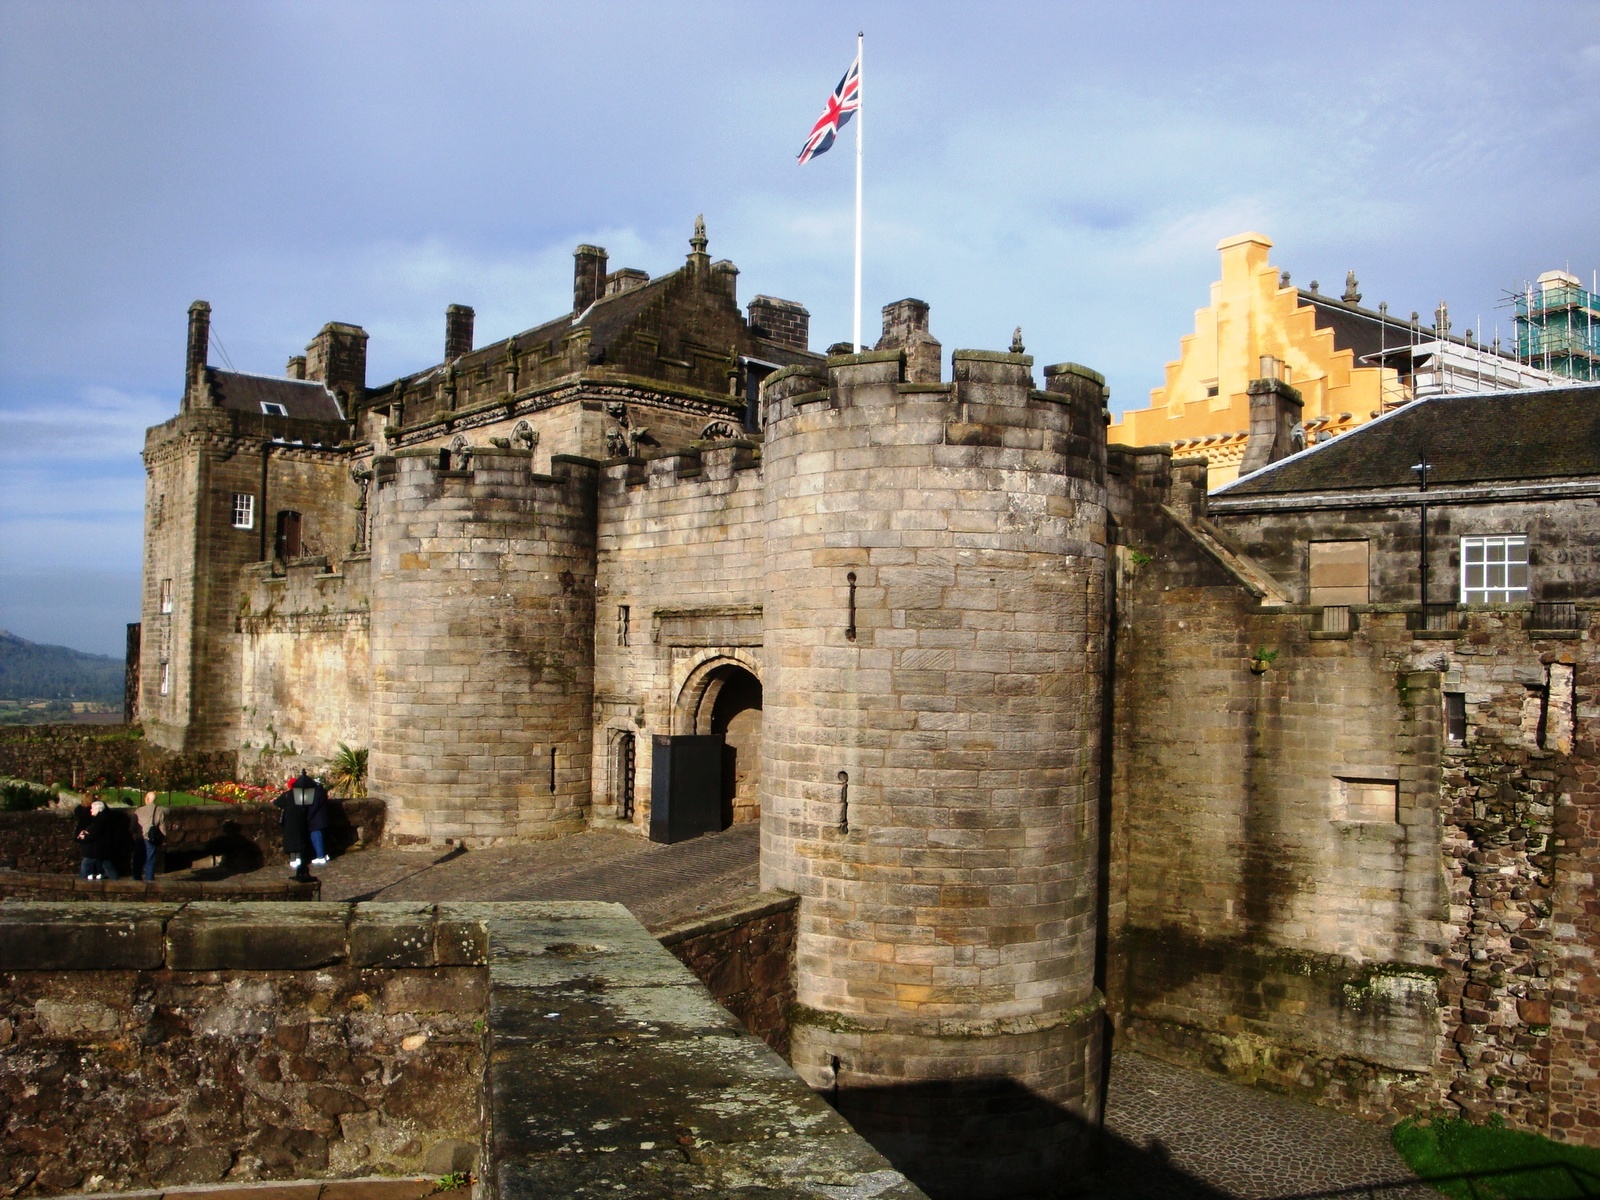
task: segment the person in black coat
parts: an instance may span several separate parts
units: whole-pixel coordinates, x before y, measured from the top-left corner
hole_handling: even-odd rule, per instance
[[[86,879],[119,879],[114,862],[118,848],[118,834],[126,834],[126,818],[110,812],[104,802],[97,800],[91,806],[89,820],[81,835],[83,860],[80,872]]]
[[[295,792],[302,789],[317,790],[317,784],[303,770],[290,784],[289,788],[274,800],[274,805],[280,808],[280,821],[282,825],[284,849],[288,856],[290,869],[300,873],[306,861],[311,845],[309,822],[310,810],[314,804],[303,805],[296,802]]]

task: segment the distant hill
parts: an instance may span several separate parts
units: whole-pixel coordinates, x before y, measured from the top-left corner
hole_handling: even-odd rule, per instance
[[[0,629],[0,700],[68,700],[91,701],[120,706],[123,698],[124,662],[109,656],[89,654],[60,646],[36,644]]]

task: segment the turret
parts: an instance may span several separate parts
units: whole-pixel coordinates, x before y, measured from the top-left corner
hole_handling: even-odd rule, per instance
[[[1100,691],[1105,645],[1105,391],[1096,374],[1069,364],[1045,369],[1045,391],[1034,389],[1029,355],[956,351],[951,384],[908,381],[904,350],[831,357],[825,368],[790,367],[767,380],[764,468],[767,488],[762,887],[799,893],[793,1066],[931,1196],[974,1197],[1043,1193],[1083,1151],[1084,1126],[1097,1110],[1102,999],[1094,986]]]

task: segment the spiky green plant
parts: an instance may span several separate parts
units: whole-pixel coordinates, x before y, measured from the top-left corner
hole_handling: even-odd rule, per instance
[[[367,748],[354,748],[340,742],[336,754],[328,760],[330,782],[336,792],[350,798],[365,798],[369,752]]]

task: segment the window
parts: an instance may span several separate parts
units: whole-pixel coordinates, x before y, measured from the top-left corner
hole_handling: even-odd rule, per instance
[[[1496,536],[1462,537],[1461,542],[1461,602],[1466,603],[1515,603],[1529,600],[1528,544],[1526,534]]]
[[[1219,393],[1219,386],[1217,381],[1211,381],[1203,383],[1204,394],[1207,399],[1214,399],[1218,397]]]
[[[152,526],[159,527],[164,523],[165,509],[165,494],[162,493],[157,496],[152,513]]]
[[[617,615],[617,645],[625,647],[629,645],[630,627],[630,606],[619,605]]]
[[[173,611],[172,580],[168,578],[160,580],[159,589],[159,611],[164,614],[169,614]]]
[[[168,695],[170,692],[170,664],[166,661],[161,661],[160,666],[159,691],[161,695]]]
[[[1398,819],[1398,782],[1391,780],[1364,778],[1334,778],[1331,810],[1333,820],[1362,823],[1396,823]]]
[[[1459,692],[1444,692],[1445,727],[1446,743],[1452,745],[1464,745],[1466,740],[1466,718],[1465,695]]]
[[[1369,543],[1365,540],[1311,542],[1309,560],[1309,604],[1325,606],[1344,606],[1369,603]]]
[[[232,524],[235,529],[250,529],[254,527],[254,512],[255,498],[253,494],[244,494],[234,493],[232,500]]]
[[[263,401],[260,403],[263,414],[273,416],[286,417],[289,415],[286,406],[280,403]]]

